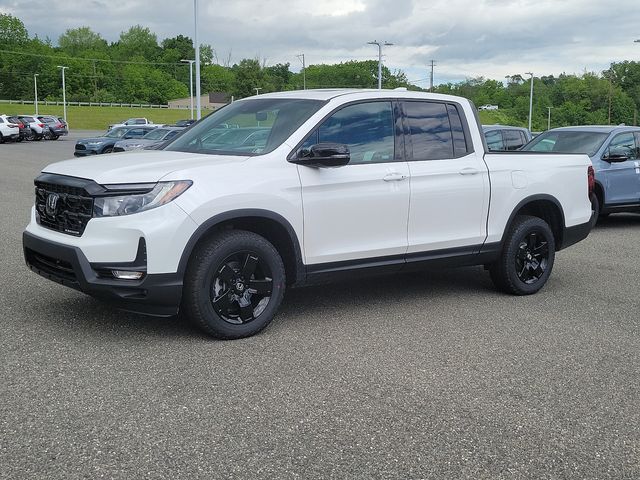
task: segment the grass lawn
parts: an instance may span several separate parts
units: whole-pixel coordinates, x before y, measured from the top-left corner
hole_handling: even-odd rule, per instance
[[[106,130],[109,124],[118,123],[132,117],[145,117],[156,123],[174,123],[178,120],[190,118],[190,109],[184,109],[135,108],[121,107],[76,106],[67,106],[67,120],[71,129]],[[11,104],[0,104],[0,114],[14,115],[19,114],[33,114],[33,105]],[[43,105],[38,105],[39,114],[49,114],[63,116],[63,106]],[[209,114],[210,110],[203,110],[203,116]]]

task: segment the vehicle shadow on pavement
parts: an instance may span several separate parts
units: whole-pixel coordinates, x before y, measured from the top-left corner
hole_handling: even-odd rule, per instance
[[[635,214],[632,213],[628,214],[612,214],[606,217],[599,219],[595,227],[595,230],[602,229],[625,228],[629,228],[635,226],[637,227],[640,226],[640,214]]]
[[[300,322],[301,317],[325,316],[328,304],[334,312],[343,312],[348,318],[361,312],[364,317],[372,305],[388,307],[462,295],[486,295],[490,293],[501,295],[495,291],[487,273],[480,267],[425,271],[358,279],[288,290],[276,321],[281,327]],[[31,314],[34,320],[85,336],[99,336],[150,339],[154,337],[204,339],[209,338],[182,316],[166,317],[152,317],[119,310],[107,303],[76,292],[69,292],[65,295],[43,299],[46,304],[46,314],[41,305],[33,305],[34,310]]]

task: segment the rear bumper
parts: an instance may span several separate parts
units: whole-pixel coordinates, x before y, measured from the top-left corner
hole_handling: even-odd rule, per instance
[[[597,215],[594,211],[591,218],[588,222],[570,227],[566,227],[564,231],[562,245],[558,250],[566,248],[575,244],[584,239],[588,236],[594,225]]]
[[[23,247],[26,264],[34,272],[48,279],[111,303],[118,308],[143,314],[161,316],[171,316],[177,314],[182,294],[182,279],[177,273],[159,274],[147,274],[140,280],[121,280],[103,277],[97,272],[110,270],[110,266],[119,269],[146,270],[146,254],[141,254],[132,262],[109,265],[101,264],[91,264],[78,247],[66,245],[40,238],[28,232],[23,232]],[[141,253],[145,243],[141,242]]]

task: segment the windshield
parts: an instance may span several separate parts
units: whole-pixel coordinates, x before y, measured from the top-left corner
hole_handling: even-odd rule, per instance
[[[104,135],[105,137],[114,138],[120,138],[124,136],[129,129],[120,127],[121,128],[115,128],[111,130]]]
[[[300,99],[268,99],[253,98],[232,103],[213,113],[172,141],[164,150],[214,154],[257,155],[267,153],[275,149],[324,104],[324,101]]]
[[[163,138],[169,131],[170,130],[164,129],[155,129],[143,136],[144,139],[151,140],[159,140]]]
[[[546,152],[585,154],[592,156],[596,153],[609,134],[605,132],[571,131],[547,131],[537,136],[528,144],[522,148],[523,151]]]

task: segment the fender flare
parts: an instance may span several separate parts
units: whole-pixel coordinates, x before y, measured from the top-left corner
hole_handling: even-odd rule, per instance
[[[182,277],[184,276],[188,262],[197,243],[217,225],[226,221],[242,218],[251,217],[258,217],[274,221],[284,228],[288,235],[295,253],[296,283],[303,281],[306,275],[302,259],[302,254],[299,239],[294,229],[288,220],[281,215],[270,210],[258,209],[238,209],[224,212],[210,218],[201,224],[190,237],[182,252],[178,266],[177,273]]]
[[[512,225],[517,213],[526,205],[533,202],[542,200],[551,202],[557,207],[560,213],[560,219],[561,223],[559,232],[561,236],[560,241],[556,246],[556,250],[560,250],[562,247],[562,240],[566,227],[564,211],[561,204],[554,196],[547,194],[536,194],[527,197],[521,200],[512,211],[508,219],[500,241],[501,247],[504,243],[504,240],[507,233],[510,229]]]

